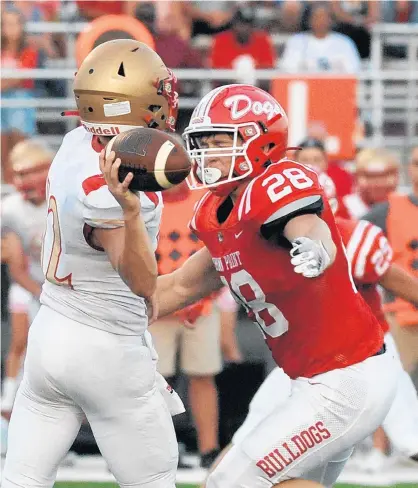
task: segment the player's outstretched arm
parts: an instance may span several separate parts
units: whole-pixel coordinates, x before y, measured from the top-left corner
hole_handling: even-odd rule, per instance
[[[379,284],[395,295],[418,306],[418,279],[413,276],[396,264],[392,263],[386,272],[379,281]]]
[[[291,261],[295,268],[295,272],[304,275],[305,277],[312,278],[319,276],[334,262],[336,254],[336,247],[331,234],[329,227],[321,218],[314,214],[303,214],[293,218],[285,225],[283,233],[292,245]]]
[[[207,248],[202,248],[188,259],[180,268],[171,273],[158,277],[157,282],[157,294],[159,317],[165,316],[183,308],[193,303],[215,291],[220,289],[223,285],[217,272],[213,264],[211,256]]]

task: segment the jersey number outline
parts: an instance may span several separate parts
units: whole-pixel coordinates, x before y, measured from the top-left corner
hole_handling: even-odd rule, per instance
[[[258,283],[255,280],[246,270],[243,269],[231,274],[229,284],[225,277],[221,276],[222,282],[226,285],[245,308],[249,317],[258,324],[264,337],[268,336],[272,338],[276,338],[282,335],[288,331],[289,324],[285,317],[276,305],[267,302],[265,294]]]
[[[382,276],[386,272],[390,265],[392,261],[393,255],[393,250],[385,236],[380,236],[378,241],[379,247],[373,254],[370,261],[373,266],[375,271],[378,276]]]
[[[62,252],[61,236],[61,232],[58,214],[58,211],[56,199],[53,195],[49,196],[49,181],[47,182],[48,196],[48,203],[47,216],[52,215],[53,242],[46,272],[45,273],[46,280],[54,284],[61,286],[68,286],[72,288],[72,273],[70,273],[66,276],[60,279],[57,275],[60,257]],[[48,231],[46,227],[44,241]],[[43,255],[43,249],[42,251],[42,257]]]
[[[286,168],[280,173],[274,173],[263,180],[262,185],[264,187],[268,185],[267,193],[272,203],[276,203],[279,200],[292,193],[294,188],[301,190],[312,187],[314,185],[314,181],[307,176],[305,172],[298,168]],[[283,187],[287,180],[289,184]],[[282,187],[281,191],[276,191]]]

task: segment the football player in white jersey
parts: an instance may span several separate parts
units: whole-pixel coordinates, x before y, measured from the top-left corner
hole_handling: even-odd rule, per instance
[[[3,472],[2,487],[52,487],[56,478],[57,468],[74,441],[84,414],[90,423],[98,446],[118,484],[123,487],[174,488],[178,449],[170,412],[156,380],[156,357],[147,328],[148,324],[147,303],[156,288],[157,268],[155,255],[162,203],[161,194],[132,193],[128,190],[129,176],[120,184],[117,177],[118,160],[114,161],[114,152],[105,161],[103,149],[109,137],[135,127],[149,127],[162,130],[174,128],[177,103],[174,77],[154,51],[142,43],[132,40],[117,40],[104,43],[94,49],[84,60],[75,77],[74,92],[82,125],[66,135],[49,171],[47,185],[47,221],[42,253],[43,269],[46,278],[41,295],[41,308],[30,328],[23,380],[17,393],[9,428],[8,451]]]
[[[45,222],[46,205],[45,194],[45,188],[47,173],[54,155],[52,151],[40,144],[32,140],[25,140],[15,145],[10,155],[10,160],[13,171],[15,187],[17,191],[8,196],[2,201],[1,216],[2,235],[7,242],[9,252],[6,260],[12,283],[9,293],[9,303],[11,334],[11,339],[5,363],[5,375],[1,403],[1,413],[4,418],[9,419],[18,385],[23,358],[26,348],[28,327],[39,309],[39,297],[44,279],[40,263],[41,245]]]

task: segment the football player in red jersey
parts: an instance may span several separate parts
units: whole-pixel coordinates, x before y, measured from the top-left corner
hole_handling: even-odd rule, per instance
[[[228,85],[212,90],[197,106],[184,136],[194,166],[191,188],[206,187],[210,190],[197,204],[190,226],[206,246],[194,255],[178,270],[158,279],[157,292],[161,316],[186,306],[225,284],[229,287],[236,300],[244,305],[265,336],[274,358],[292,380],[292,394],[238,444],[233,446],[208,478],[207,487],[229,488],[274,486],[288,480],[306,478],[307,473],[317,467],[313,481],[326,480],[325,486],[332,484],[340,474],[336,466],[347,457],[354,445],[377,428],[387,414],[394,395],[396,380],[393,356],[385,352],[381,327],[357,291],[334,218],[315,171],[285,158],[287,143],[287,116],[275,99],[261,89],[248,85]]]
[[[385,334],[385,342],[388,348],[395,356],[399,375],[395,399],[382,425],[393,447],[398,452],[418,462],[418,398],[416,390],[409,375],[403,368],[382,309],[380,293],[377,288],[378,284],[409,301],[418,303],[418,280],[392,262],[393,252],[382,230],[366,221],[358,221],[336,218],[336,222],[347,250],[347,254],[356,286],[378,320]],[[267,377],[251,401],[248,414],[244,422],[236,432],[232,440],[232,444],[238,443],[267,416],[291,395],[290,378],[278,367]],[[376,448],[366,457],[362,456],[362,465],[369,471],[375,471],[382,468],[386,461],[384,456]],[[323,186],[328,189],[326,193],[327,198],[332,200],[336,194],[325,173],[320,173],[319,178]],[[231,447],[229,444],[222,452],[212,469]]]
[[[394,354],[400,374],[395,399],[382,425],[393,448],[400,453],[418,462],[418,399],[417,392],[409,374],[403,368],[395,342],[390,332],[382,307],[381,295],[377,285],[383,286],[390,293],[412,303],[418,304],[418,280],[414,277],[392,262],[393,250],[381,229],[365,221],[356,221],[338,217],[339,211],[335,186],[319,165],[314,153],[305,149],[308,145],[302,144],[295,154],[296,160],[309,166],[319,172],[319,179],[335,215],[337,224],[346,248],[355,284],[381,325],[385,336],[385,342],[389,350]],[[369,471],[379,471],[386,462],[384,453],[387,448],[385,436],[378,430],[374,436],[374,448],[366,456],[362,456],[360,466]]]

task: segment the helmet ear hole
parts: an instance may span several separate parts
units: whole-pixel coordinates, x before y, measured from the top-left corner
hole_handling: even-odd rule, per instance
[[[147,109],[153,113],[155,113],[159,111],[162,107],[159,105],[149,105]]]
[[[119,67],[118,71],[118,75],[124,77],[125,77],[125,73],[124,66],[123,62],[122,62]]]

